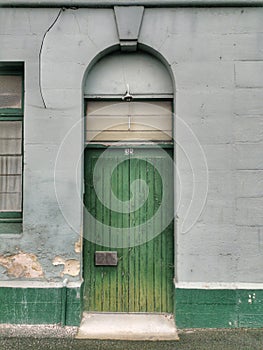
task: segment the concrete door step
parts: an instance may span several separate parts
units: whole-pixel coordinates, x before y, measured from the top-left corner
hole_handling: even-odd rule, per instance
[[[98,339],[133,340],[179,340],[179,339],[172,314],[123,313],[89,313],[85,312],[83,315],[82,321],[76,337],[78,339]]]

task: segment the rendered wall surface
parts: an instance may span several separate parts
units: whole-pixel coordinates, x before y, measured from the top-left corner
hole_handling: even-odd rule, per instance
[[[181,147],[176,148],[176,159],[182,185],[182,200],[177,215],[176,249],[175,266],[176,282],[179,289],[194,289],[197,284],[203,289],[209,288],[209,283],[229,283],[240,289],[244,283],[260,286],[262,282],[263,258],[263,162],[262,158],[263,144],[263,33],[262,29],[263,8],[145,8],[138,42],[140,47],[163,58],[174,79],[176,115],[185,122],[195,134],[204,152],[207,162],[209,179],[207,198],[201,215],[189,231],[182,233],[181,227],[191,200],[193,188],[192,171]],[[65,277],[69,283],[81,284],[81,268],[82,258],[79,242],[82,232],[82,206],[80,200],[82,177],[82,166],[75,167],[76,159],[81,159],[84,139],[82,89],[85,73],[103,52],[118,49],[119,41],[113,9],[30,9],[0,8],[0,61],[25,61],[24,157],[23,235],[0,235],[0,274],[1,286],[16,285],[16,281],[22,281],[25,287],[31,278],[25,277],[25,264],[32,267],[37,261],[43,273],[36,279],[41,287],[53,282],[61,283]],[[195,164],[194,172],[198,173],[200,181],[196,186],[202,186],[202,167]],[[181,129],[175,124],[175,138],[180,138]],[[18,269],[12,267],[14,259],[18,259]],[[181,321],[182,326],[187,326],[187,321]]]

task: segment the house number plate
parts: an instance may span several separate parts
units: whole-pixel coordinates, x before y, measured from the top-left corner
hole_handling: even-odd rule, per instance
[[[129,155],[134,153],[134,152],[133,148],[126,148],[125,151],[125,155]]]
[[[98,266],[117,266],[118,262],[117,253],[116,251],[96,251],[95,254],[95,265]]]

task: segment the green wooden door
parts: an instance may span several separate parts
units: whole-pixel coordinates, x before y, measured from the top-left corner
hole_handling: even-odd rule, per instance
[[[173,258],[173,221],[159,234],[152,238],[154,230],[160,229],[167,219],[166,215],[173,209],[173,175],[171,166],[167,162],[167,157],[157,154],[155,149],[146,149],[134,148],[130,151],[122,148],[111,149],[103,159],[102,168],[94,175],[95,165],[104,150],[87,148],[85,152],[85,188],[84,203],[87,209],[96,220],[91,219],[89,215],[84,215],[84,311],[113,312],[173,312],[173,277],[174,273]],[[116,242],[119,248],[107,247],[97,242],[94,238],[101,228],[99,223],[104,223],[108,228],[110,236],[116,227],[126,233]],[[118,259],[118,266],[95,266],[94,256],[96,251],[117,251]],[[144,226],[145,243],[136,246],[135,238],[140,236],[142,225],[153,217],[153,225]],[[160,213],[158,210],[163,200],[163,189],[165,185],[169,194]],[[113,201],[114,196],[118,199],[117,206],[112,209],[109,204]],[[101,196],[96,193],[96,183],[99,183]],[[160,167],[167,170],[161,176],[157,168]],[[110,169],[113,163],[118,164],[112,173]],[[138,206],[131,198],[139,198]],[[172,150],[165,150],[169,153],[172,158]],[[92,242],[88,239],[93,236]],[[129,229],[131,234],[126,234]],[[130,205],[128,211],[126,205]]]

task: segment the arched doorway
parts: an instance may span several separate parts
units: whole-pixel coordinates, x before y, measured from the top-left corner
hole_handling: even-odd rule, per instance
[[[85,107],[85,153],[84,174],[85,184],[84,203],[86,207],[84,217],[84,310],[100,312],[162,312],[173,313],[174,241],[173,206],[173,117],[173,91],[170,76],[163,64],[149,54],[138,53],[116,53],[105,57],[96,64],[88,75],[84,89]]]

